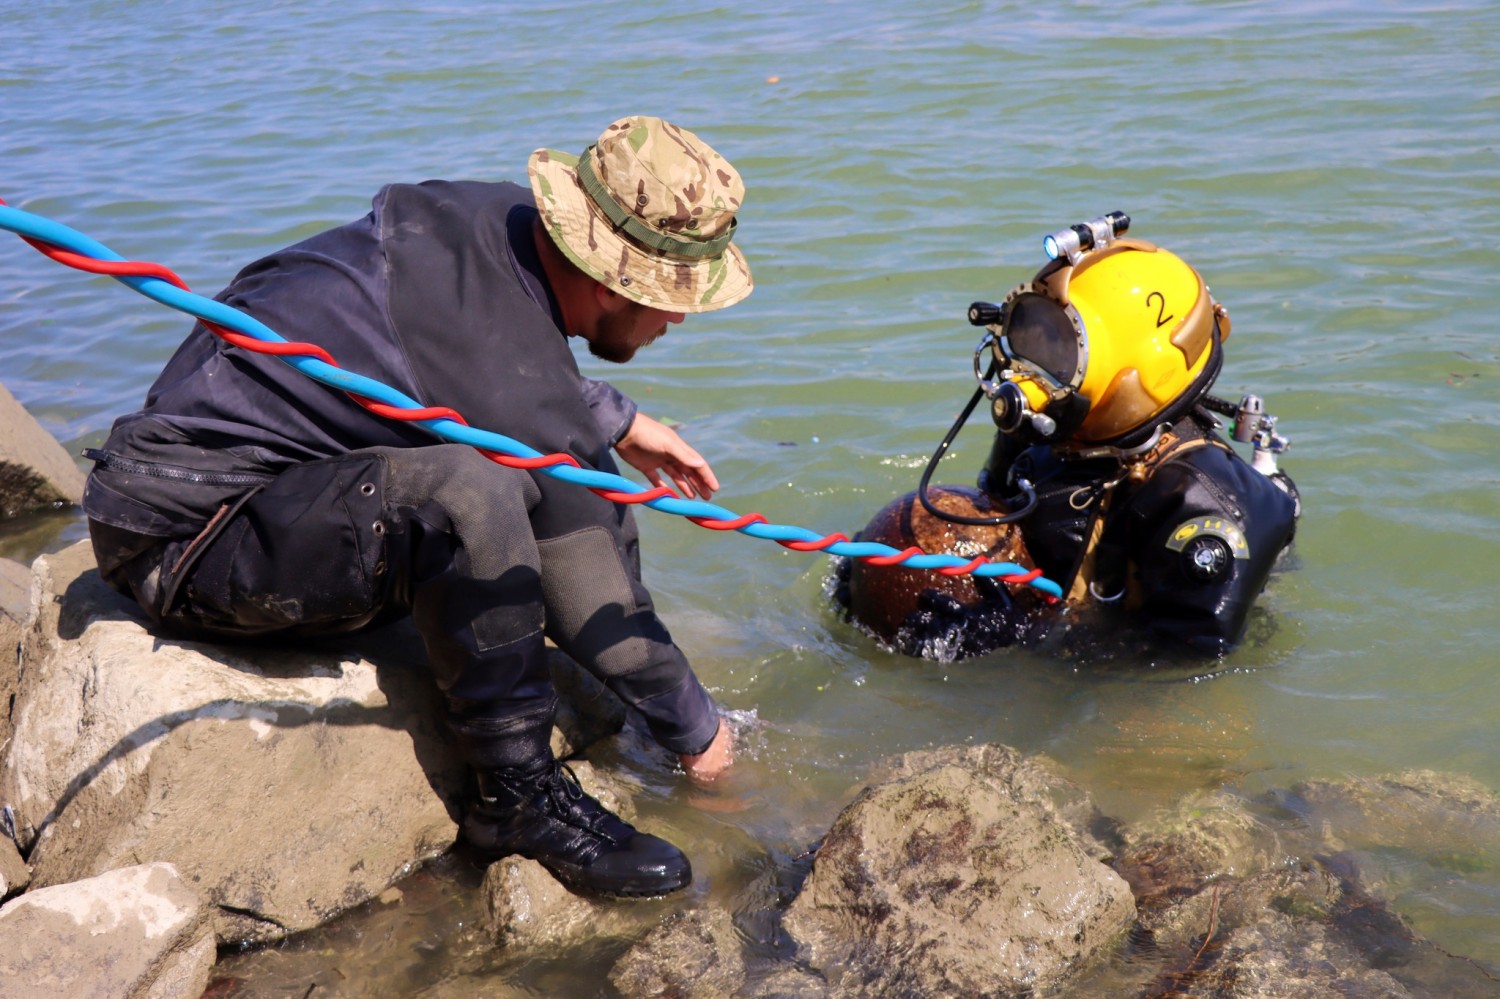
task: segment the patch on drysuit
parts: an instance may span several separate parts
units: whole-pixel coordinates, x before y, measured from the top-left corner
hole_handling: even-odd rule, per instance
[[[1230,573],[1232,559],[1249,559],[1249,548],[1242,531],[1230,521],[1217,516],[1200,516],[1178,526],[1168,538],[1167,546],[1169,550],[1181,553],[1181,565],[1186,575],[1193,580],[1204,583],[1220,582]]]

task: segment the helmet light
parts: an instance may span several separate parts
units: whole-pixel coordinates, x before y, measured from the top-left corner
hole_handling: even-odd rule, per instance
[[[1045,254],[1051,261],[1065,256],[1069,263],[1076,265],[1085,253],[1106,247],[1129,229],[1130,217],[1123,212],[1115,211],[1088,221],[1074,225],[1044,237],[1043,248]]]

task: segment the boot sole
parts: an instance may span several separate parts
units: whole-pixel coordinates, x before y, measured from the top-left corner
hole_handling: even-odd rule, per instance
[[[576,895],[637,900],[661,898],[685,889],[692,883],[691,871],[685,872],[679,882],[662,884],[602,886],[594,883],[583,869],[516,851],[500,852],[486,849],[466,839],[464,843],[479,861],[487,866],[511,856],[518,856],[534,860],[542,866],[560,883]]]
[[[643,886],[622,886],[606,887],[590,883],[580,876],[571,874],[567,869],[551,865],[539,859],[539,863],[570,891],[583,896],[600,896],[609,898],[639,900],[665,897],[685,889],[691,884],[692,879],[689,873],[676,884]]]

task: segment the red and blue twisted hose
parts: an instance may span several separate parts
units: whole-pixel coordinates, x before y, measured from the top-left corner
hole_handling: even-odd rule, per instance
[[[568,454],[544,454],[506,436],[469,426],[460,414],[443,406],[425,406],[381,382],[342,369],[328,353],[314,344],[290,342],[257,320],[223,303],[192,293],[178,276],[162,265],[128,260],[87,236],[61,224],[0,202],[0,228],[8,229],[53,260],[82,271],[113,277],[146,297],[199,319],[208,329],[237,347],[278,357],[316,381],[348,394],[358,404],[383,417],[412,422],[441,438],[475,447],[491,460],[508,467],[532,469],[584,487],[613,502],[645,505],[662,512],[678,515],[710,530],[733,531],[774,542],[795,551],[821,551],[878,565],[930,570],[946,575],[972,575],[1035,588],[1053,600],[1061,598],[1061,588],[1037,569],[1029,570],[1015,564],[926,553],[914,546],[901,551],[884,544],[852,541],[841,532],[822,536],[805,528],[770,523],[759,512],[740,515],[709,502],[679,498],[667,485],[647,489],[618,475],[582,467]]]

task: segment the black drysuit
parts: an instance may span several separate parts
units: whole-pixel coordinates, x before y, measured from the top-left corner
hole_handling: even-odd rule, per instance
[[[995,494],[1013,494],[1016,476],[1029,480],[1037,490],[1037,507],[1019,524],[1029,555],[1048,578],[1059,581],[1066,594],[1082,573],[1089,596],[1069,595],[1120,623],[1120,613],[1163,636],[1213,654],[1225,651],[1242,639],[1251,608],[1264,587],[1277,558],[1293,539],[1298,511],[1295,485],[1281,472],[1273,478],[1255,470],[1214,433],[1209,419],[1190,414],[1170,426],[1177,445],[1142,479],[1123,474],[1127,467],[1113,457],[1077,459],[1046,445],[1031,447],[1010,458],[1015,446],[1000,434],[979,485]]]
[[[279,359],[230,346],[199,324],[165,367],[140,411],[117,421],[89,477],[84,502],[102,575],[138,600],[162,627],[210,637],[319,635],[351,630],[410,612],[422,633],[438,684],[447,693],[450,722],[476,768],[524,766],[545,754],[555,698],[546,672],[543,632],[642,712],[662,746],[679,753],[702,752],[718,730],[717,710],[657,617],[639,573],[636,530],[630,510],[549,475],[500,467],[465,445],[446,444],[417,426],[372,414],[344,393],[315,382]],[[532,195],[519,185],[433,181],[384,187],[364,217],[251,263],[218,297],[287,338],[319,345],[344,368],[390,385],[426,406],[450,406],[473,426],[503,434],[545,453],[567,453],[586,468],[616,470],[608,450],[631,426],[635,405],[607,384],[581,378],[533,243]]]

